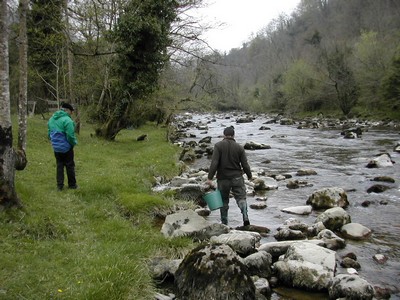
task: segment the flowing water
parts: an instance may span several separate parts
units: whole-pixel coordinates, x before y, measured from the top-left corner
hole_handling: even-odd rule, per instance
[[[246,151],[249,163],[255,175],[263,170],[268,174],[290,174],[293,178],[277,182],[279,189],[267,191],[262,196],[267,197],[267,208],[262,210],[249,209],[249,217],[252,224],[268,227],[271,231],[267,238],[263,238],[262,243],[276,241],[273,236],[286,219],[293,217],[308,224],[314,223],[318,212],[305,216],[294,215],[282,212],[282,208],[305,205],[308,198],[315,190],[328,187],[341,187],[346,191],[350,205],[346,210],[351,217],[352,222],[361,224],[372,230],[372,235],[369,239],[362,241],[347,240],[346,248],[337,251],[339,260],[342,255],[351,252],[355,253],[360,264],[359,275],[373,285],[389,289],[392,295],[391,299],[400,299],[400,288],[398,282],[400,275],[400,154],[393,151],[394,147],[400,139],[399,130],[391,128],[379,129],[370,128],[364,131],[361,138],[353,139],[344,139],[339,129],[297,129],[297,125],[288,126],[276,124],[265,124],[267,117],[258,116],[250,123],[236,123],[236,117],[224,115],[191,115],[186,117],[197,124],[207,124],[207,130],[190,127],[187,132],[194,136],[183,140],[190,141],[198,141],[207,136],[212,136],[212,145],[222,139],[223,128],[232,124],[235,128],[235,140],[242,145],[251,141],[271,146],[271,149]],[[392,167],[378,168],[366,168],[367,163],[376,155],[387,151],[395,163]],[[233,227],[242,225],[242,218],[234,200],[230,200],[229,225]],[[286,186],[288,180],[305,180],[309,186],[289,190]],[[189,166],[194,169],[209,167],[210,159],[204,156]],[[391,187],[383,193],[367,193],[367,189],[375,184],[383,184]],[[299,299],[303,298],[320,299],[319,296],[279,296],[275,294],[272,299]],[[299,177],[295,173],[300,169],[311,169],[317,172],[317,175]],[[382,266],[372,259],[375,254],[384,254],[390,258]],[[371,180],[378,176],[388,176],[394,179],[396,183],[377,182]],[[208,219],[219,223],[219,210],[212,212]],[[248,204],[255,203],[258,196],[248,196]],[[360,205],[366,200],[372,203],[367,207]],[[271,130],[260,130],[260,126],[267,126]],[[337,263],[338,271],[344,272]]]

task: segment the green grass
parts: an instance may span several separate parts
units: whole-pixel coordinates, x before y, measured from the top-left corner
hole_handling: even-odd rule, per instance
[[[17,192],[24,205],[23,210],[13,209],[0,212],[0,251],[0,299],[151,299],[157,289],[146,267],[146,261],[153,256],[161,255],[174,256],[185,253],[192,243],[189,239],[165,239],[160,232],[159,226],[155,226],[154,215],[170,212],[176,204],[173,198],[151,193],[151,188],[155,181],[154,176],[170,178],[178,173],[177,157],[179,149],[165,141],[166,130],[149,124],[139,129],[122,131],[112,143],[93,137],[94,129],[89,125],[83,124],[75,152],[76,173],[79,189],[58,192],[56,188],[54,155],[47,137],[47,121],[36,115],[28,120],[28,139],[27,150],[28,164],[25,170],[17,172],[15,181]],[[135,138],[144,133],[148,134],[148,140],[139,142]]]

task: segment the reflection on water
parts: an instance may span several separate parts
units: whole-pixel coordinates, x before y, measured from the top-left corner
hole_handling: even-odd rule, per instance
[[[278,182],[278,190],[264,192],[268,207],[264,210],[250,210],[249,214],[252,224],[265,226],[271,229],[270,235],[262,240],[262,242],[276,241],[273,236],[285,220],[294,217],[311,225],[319,212],[315,212],[307,216],[296,216],[285,213],[280,210],[290,206],[304,205],[309,196],[317,189],[328,187],[340,187],[346,190],[350,205],[346,210],[350,214],[352,222],[359,223],[371,229],[373,233],[369,240],[360,242],[348,241],[345,249],[338,251],[338,257],[350,252],[355,252],[362,267],[358,274],[373,285],[380,285],[392,290],[392,298],[400,295],[397,283],[400,273],[400,191],[399,187],[400,161],[400,154],[393,152],[393,148],[400,139],[399,131],[377,129],[369,128],[359,139],[344,139],[339,130],[313,129],[297,129],[296,125],[286,126],[275,124],[266,125],[272,130],[258,130],[268,118],[257,117],[252,123],[237,123],[234,117],[227,119],[225,115],[216,116],[204,115],[193,115],[190,119],[196,123],[207,123],[208,131],[199,130],[194,127],[188,130],[196,137],[185,139],[198,141],[206,136],[212,136],[212,144],[220,140],[224,128],[231,125],[235,127],[237,141],[242,144],[250,141],[270,145],[272,149],[247,151],[248,159],[254,174],[264,171],[268,174],[291,174],[296,179],[307,181],[311,186],[291,190],[286,187],[287,180]],[[376,155],[383,152],[389,153],[395,163],[393,167],[374,169],[366,168],[367,163]],[[241,225],[241,214],[234,201],[230,201],[229,224],[232,228]],[[377,183],[390,186],[390,189],[381,194],[367,193],[367,189]],[[379,265],[371,258],[377,253],[386,254],[390,258],[385,265]],[[203,157],[191,165],[193,169],[209,167],[210,162],[209,158]],[[315,170],[318,175],[301,177],[296,176],[296,172],[302,168]],[[371,181],[375,176],[388,176],[394,179],[396,183],[386,183]],[[275,294],[273,299],[301,299],[304,295],[291,296],[282,294],[281,298]],[[219,223],[219,212],[214,210],[208,218]],[[365,201],[371,201],[370,207],[364,207],[361,204]],[[255,201],[255,197],[248,196],[249,205]],[[309,299],[322,299],[312,294]],[[270,159],[268,164],[263,162]]]

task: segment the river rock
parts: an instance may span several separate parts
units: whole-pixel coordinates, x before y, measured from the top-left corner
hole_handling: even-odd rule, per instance
[[[318,235],[322,230],[326,229],[326,228],[322,222],[316,222],[316,223],[309,225],[307,229],[307,236],[309,237],[313,237]]]
[[[393,166],[393,162],[390,155],[391,154],[385,153],[381,154],[378,155],[378,156],[371,160],[369,162],[366,167],[369,168],[376,168],[389,167]]]
[[[272,292],[270,285],[267,279],[263,278],[258,278],[254,283],[255,286],[257,291],[262,295],[268,298],[268,300]]]
[[[352,132],[347,132],[344,134],[344,138],[347,139],[356,139],[358,137],[356,133]]]
[[[346,269],[347,274],[354,275],[358,275],[358,271],[356,269],[352,268],[346,268]]]
[[[196,211],[195,212],[200,216],[205,217],[210,215],[211,213],[211,211],[207,208],[198,208],[194,210]]]
[[[251,208],[257,210],[265,209],[267,206],[266,202],[264,200],[264,203],[258,202],[260,203],[253,203],[248,206]]]
[[[341,261],[340,265],[345,268],[353,268],[357,270],[358,270],[362,267],[361,266],[357,261],[352,259],[348,257],[346,257]]]
[[[332,299],[344,298],[347,299],[361,299],[366,300],[373,299],[374,295],[374,289],[372,285],[368,283],[365,279],[363,279],[357,275],[339,274],[333,278],[332,284],[329,288],[329,297]]]
[[[292,119],[288,118],[282,118],[280,121],[280,125],[294,125],[295,123]]]
[[[396,152],[400,153],[400,142],[396,142],[398,143],[395,145],[393,150]]]
[[[259,246],[257,250],[260,251],[264,251],[272,255],[272,256],[274,260],[278,258],[280,256],[286,253],[289,247],[290,246],[295,243],[306,242],[321,246],[325,245],[323,241],[319,240],[307,240],[303,241],[285,241],[273,242],[265,243]]]
[[[265,190],[266,188],[266,186],[264,180],[263,180],[259,178],[254,178],[256,179],[253,179],[252,183],[254,184],[252,185],[255,191],[260,190]]]
[[[350,258],[354,260],[357,260],[357,258],[356,254],[352,252],[349,252],[342,256],[343,259],[346,257]]]
[[[285,208],[281,209],[282,212],[291,213],[289,214],[303,215],[307,215],[311,213],[312,211],[312,206],[308,205],[306,206],[297,206]]]
[[[351,218],[348,214],[343,208],[339,207],[335,207],[327,210],[320,214],[317,218],[315,222],[322,222],[326,228],[331,230],[333,231],[338,230],[343,227],[342,226],[351,222]]]
[[[264,226],[260,226],[252,224],[244,226],[239,226],[234,229],[241,231],[246,231],[259,233],[262,237],[266,237],[267,235],[270,231],[270,229]]]
[[[277,181],[281,181],[286,180],[286,177],[283,175],[279,174],[277,175],[273,178]]]
[[[317,172],[315,170],[309,169],[299,169],[296,173],[297,176],[302,176],[317,175]]]
[[[149,270],[152,277],[153,278],[157,280],[164,280],[171,277],[173,278],[177,269],[182,261],[182,259],[175,259],[173,260],[162,257],[155,257],[151,259],[150,259],[147,264]]]
[[[237,119],[236,118],[236,123],[251,123],[253,122],[253,118],[251,117],[241,117]]]
[[[253,187],[254,191],[272,190],[277,189],[278,189],[277,181],[274,178],[270,177],[264,177],[263,179],[259,178],[254,178],[249,184]]]
[[[367,189],[367,193],[381,193],[389,189],[390,189],[390,187],[385,185],[380,184],[376,184]]]
[[[377,254],[373,256],[373,259],[380,264],[384,264],[388,259],[388,257],[386,255],[382,254]]]
[[[202,240],[210,238],[211,236],[223,234],[229,232],[229,227],[223,224],[218,224],[209,222],[192,210],[183,210],[176,213],[167,216],[163,225],[161,229],[161,233],[166,237],[173,237],[186,236],[195,237],[198,239]]]
[[[290,240],[303,240],[307,238],[306,234],[299,230],[295,230],[288,228],[280,228],[276,234],[275,233],[274,237],[277,241]]]
[[[205,124],[199,124],[195,127],[199,130],[208,131],[208,126]]]
[[[175,284],[178,290],[177,295],[177,299],[194,300],[208,300],[213,299],[220,300],[231,299],[235,300],[250,299],[255,299],[255,287],[246,267],[242,262],[241,258],[227,245],[220,245],[216,244],[210,245],[201,245],[191,251],[183,260],[175,274]]]
[[[336,207],[341,207],[346,208],[349,204],[346,193],[343,188],[335,187],[329,188],[323,188],[316,191],[310,196],[306,202],[306,204],[311,205],[315,209],[319,209]]]
[[[342,235],[346,238],[354,240],[359,240],[367,238],[371,235],[371,230],[368,228],[358,223],[349,223],[342,226],[341,231]]]
[[[329,286],[332,279],[333,279],[336,266],[335,256],[335,252],[331,250],[306,242],[304,242],[292,244],[288,249],[282,260],[278,261],[273,265],[277,273],[279,280],[284,284],[291,287],[302,288],[317,291],[326,290]]]
[[[317,237],[318,239],[323,241],[328,249],[335,250],[341,249],[345,248],[346,244],[345,240],[341,238],[334,234],[331,230],[327,229],[325,229],[318,233]]]
[[[349,128],[342,131],[341,134],[342,136],[343,134],[344,138],[351,138],[349,139],[357,138],[361,137],[362,133],[362,129],[359,127],[355,128]]]
[[[248,232],[236,230],[232,230],[228,233],[217,236],[211,237],[210,242],[214,244],[218,243],[219,244],[224,244],[228,245],[237,253],[245,257],[246,256],[256,252],[256,246],[261,239],[261,234],[254,232]]]
[[[244,265],[248,268],[249,274],[252,276],[256,276],[266,278],[270,278],[272,274],[272,255],[264,251],[259,251],[244,258],[243,261]]]
[[[205,191],[204,185],[196,184],[184,184],[174,190],[176,190],[176,197],[180,199],[188,201],[192,201],[199,205],[204,206],[206,204],[202,197],[204,195]]]
[[[284,221],[283,225],[277,229],[279,233],[274,237],[278,240],[289,240],[294,239],[292,240],[305,239],[302,237],[311,237],[316,236],[319,232],[325,228],[321,222],[315,224],[309,225],[303,222],[301,222],[295,218],[290,218]]]
[[[203,138],[199,141],[199,145],[200,143],[204,143],[208,144],[211,143],[212,137],[210,136],[208,136]]]
[[[296,189],[302,187],[310,187],[314,185],[308,183],[307,181],[291,180],[286,184],[286,187],[289,189]]]
[[[191,162],[195,161],[196,157],[196,155],[193,149],[191,148],[184,148],[181,153],[179,159],[180,160],[184,162]]]
[[[256,150],[271,149],[271,146],[265,144],[253,142],[254,141],[249,141],[251,142],[246,142],[244,146],[244,149],[249,150]]]
[[[395,181],[392,177],[386,176],[376,176],[378,177],[374,177],[373,180],[373,181],[377,181],[384,182],[394,183]]]
[[[298,220],[297,218],[291,217],[283,222],[283,225],[289,227],[290,229],[301,230],[303,231],[307,229],[308,225],[305,223]]]

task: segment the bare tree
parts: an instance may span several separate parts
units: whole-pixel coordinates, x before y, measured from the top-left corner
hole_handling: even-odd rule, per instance
[[[28,45],[27,38],[26,17],[28,6],[28,0],[20,0],[19,5],[19,17],[20,21],[19,34],[19,91],[18,114],[18,130],[18,151],[22,151],[22,156],[25,156],[26,147],[27,123],[27,89],[28,85],[27,80],[28,79],[27,72],[27,57]]]
[[[8,38],[9,34],[8,23],[8,15],[9,9],[7,4],[7,0],[0,0],[0,205],[4,207],[15,206],[15,205],[20,206],[21,204],[19,199],[16,194],[14,181],[15,177],[15,169],[16,155],[12,145],[13,141],[10,104],[9,71],[9,55]]]

